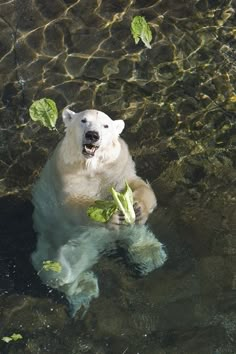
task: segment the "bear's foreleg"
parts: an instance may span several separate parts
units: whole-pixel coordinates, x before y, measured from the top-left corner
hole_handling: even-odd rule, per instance
[[[156,206],[156,198],[154,193],[151,187],[148,183],[145,183],[142,179],[138,177],[138,178],[128,181],[129,184],[133,192],[134,204],[134,208],[136,216],[136,219],[135,223],[138,224],[145,224],[148,218],[149,214],[153,211]]]

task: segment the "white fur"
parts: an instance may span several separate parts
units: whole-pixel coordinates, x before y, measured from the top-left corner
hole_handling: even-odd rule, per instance
[[[96,199],[105,200],[110,198],[110,186],[121,192],[127,180],[134,192],[135,201],[139,203],[142,213],[141,217],[137,224],[143,224],[157,203],[151,187],[140,178],[136,176],[135,167],[126,144],[119,136],[125,126],[123,120],[113,121],[104,113],[94,110],[87,110],[77,114],[66,108],[63,112],[63,119],[66,129],[65,137],[58,145],[53,154],[46,164],[38,180],[33,189],[34,218],[34,226],[38,236],[37,250],[32,254],[33,265],[37,271],[41,270],[39,274],[43,282],[64,292],[71,306],[72,315],[82,306],[88,307],[90,300],[99,294],[97,278],[91,271],[92,266],[96,263],[102,253],[115,248],[116,242],[120,242],[127,250],[131,261],[139,267],[141,273],[145,274],[160,266],[165,262],[166,256],[162,246],[152,233],[145,225],[122,226],[118,227],[113,224],[119,222],[119,218],[114,216],[108,224],[102,224],[94,222],[87,217],[87,209]],[[98,148],[93,157],[87,158],[82,154],[82,149],[85,133],[90,130],[99,132]],[[60,262],[63,270],[59,273],[42,270],[42,264],[45,259]]]

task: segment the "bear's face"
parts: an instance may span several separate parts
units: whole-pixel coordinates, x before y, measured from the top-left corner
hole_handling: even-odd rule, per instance
[[[80,113],[76,113],[66,108],[63,112],[63,120],[66,127],[66,135],[70,135],[70,139],[73,139],[77,147],[77,153],[79,152],[82,157],[86,159],[90,159],[95,157],[100,158],[106,155],[108,153],[111,157],[112,150],[114,145],[117,141],[120,134],[124,128],[124,120],[118,120],[114,121],[108,116],[104,113],[100,111],[94,110],[86,110]]]

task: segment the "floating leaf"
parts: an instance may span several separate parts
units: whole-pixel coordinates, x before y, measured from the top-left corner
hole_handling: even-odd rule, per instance
[[[113,197],[113,201],[100,201],[102,200],[95,201],[94,205],[88,208],[87,213],[90,218],[96,221],[106,223],[111,217],[115,211],[120,210],[124,214],[126,223],[130,224],[134,223],[135,219],[135,213],[133,207],[133,194],[131,189],[127,183],[125,189],[123,193],[116,192],[114,188],[111,188],[111,192]]]
[[[13,338],[9,337],[5,336],[4,338],[3,336],[1,340],[7,343],[8,343],[13,340],[11,339]]]
[[[151,48],[150,41],[151,43],[152,37],[152,33],[149,25],[146,21],[145,17],[141,16],[135,16],[132,21],[131,24],[131,32],[135,42],[137,45],[140,39],[145,45],[147,48]]]
[[[33,102],[29,109],[29,113],[32,120],[34,121],[38,121],[44,126],[51,130],[55,129],[55,125],[58,117],[58,111],[55,102],[52,100],[47,98],[43,98],[41,99]]]
[[[15,341],[23,339],[22,335],[20,334],[13,333],[10,337],[4,336],[6,337],[2,337],[2,341],[5,341],[3,342],[8,343],[12,341]]]
[[[11,337],[13,341],[17,341],[18,340],[23,339],[22,335],[18,333],[19,334],[13,333]]]
[[[61,272],[62,268],[61,264],[58,262],[56,262],[48,260],[47,261],[43,261],[42,271],[43,270],[48,271],[52,270],[50,271],[59,272],[57,273]]]

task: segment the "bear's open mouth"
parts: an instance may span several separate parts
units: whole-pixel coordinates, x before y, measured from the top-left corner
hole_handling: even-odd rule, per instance
[[[91,144],[83,144],[83,148],[82,152],[85,157],[93,157],[95,153],[98,148],[98,146]]]

